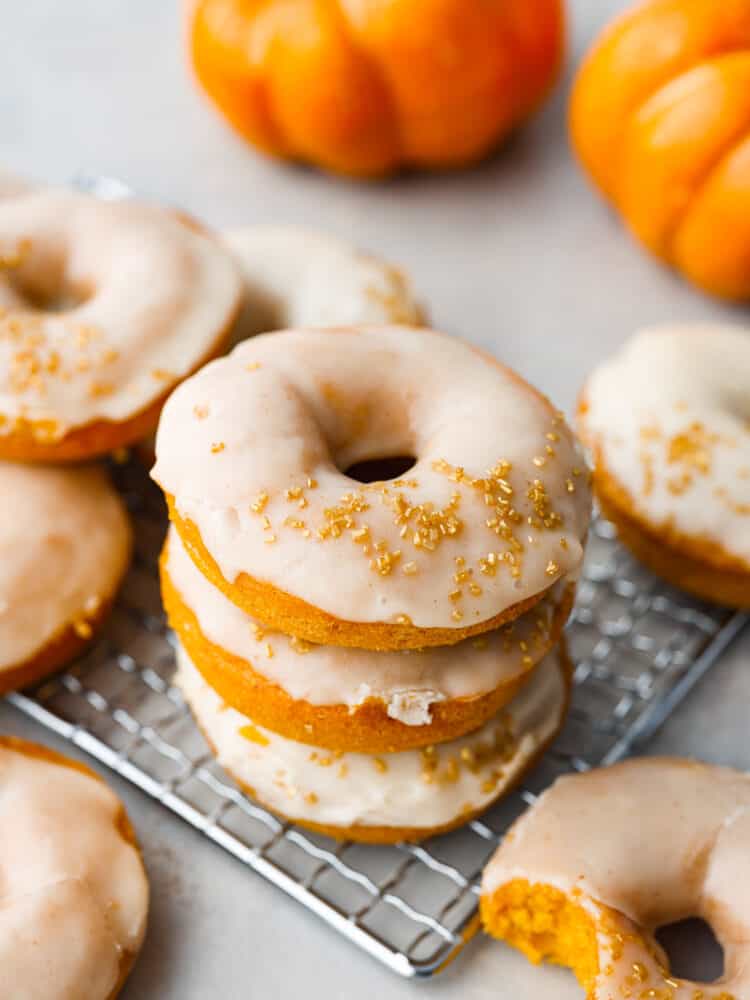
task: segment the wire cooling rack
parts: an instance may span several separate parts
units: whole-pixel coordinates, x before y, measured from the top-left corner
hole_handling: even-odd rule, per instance
[[[749,617],[701,604],[667,588],[638,565],[618,546],[612,525],[600,519],[594,522],[576,606],[567,632],[573,659],[577,665],[570,718],[553,748],[519,790],[465,828],[417,846],[377,847],[337,843],[279,820],[244,796],[214,761],[171,679],[175,667],[172,642],[161,607],[155,561],[167,526],[161,497],[136,460],[113,470],[136,522],[135,561],[102,640],[72,667],[28,692],[8,696],[14,705],[128,779],[330,923],[345,936],[404,976],[431,976],[452,959],[476,928],[480,872],[508,825],[560,774],[618,760],[649,737],[745,625]]]

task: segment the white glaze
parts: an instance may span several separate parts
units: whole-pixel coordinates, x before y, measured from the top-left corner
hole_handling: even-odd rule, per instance
[[[208,354],[231,319],[240,297],[241,279],[235,260],[216,240],[165,209],[132,201],[104,202],[90,196],[63,191],[41,190],[0,201],[0,256],[11,263],[0,271],[0,434],[11,432],[19,419],[43,425],[38,433],[51,441],[96,420],[124,421],[145,409],[192,370]],[[61,311],[45,311],[47,301],[62,298]]]
[[[228,230],[221,235],[240,263],[245,280],[245,307],[235,330],[236,341],[267,331],[298,326],[307,327],[337,326],[343,324],[420,323],[420,312],[407,277],[393,266],[327,234],[290,225],[259,225]]]
[[[125,509],[103,470],[97,467],[61,468],[0,463],[0,493],[2,513],[0,520],[0,685],[3,671],[26,662],[65,629],[95,617],[101,603],[111,599],[127,566],[130,552],[131,528]]]
[[[690,538],[717,545],[750,566],[750,331],[737,328],[703,326],[648,328],[631,338],[618,354],[593,373],[582,392],[587,408],[580,419],[582,433],[606,469],[631,496],[636,512],[655,528],[672,528]]]
[[[565,704],[567,686],[557,652],[549,655],[537,669],[529,683],[510,705],[477,732],[434,748],[438,776],[428,783],[424,776],[426,751],[411,751],[373,756],[355,753],[337,754],[288,740],[250,723],[249,719],[223,704],[218,695],[207,685],[182,649],[178,650],[179,669],[175,679],[201,727],[216,750],[219,762],[241,783],[253,789],[263,803],[285,815],[317,824],[345,827],[357,825],[429,829],[449,823],[465,813],[477,811],[496,799],[518,778],[542,746],[553,736],[560,724]],[[493,746],[496,735],[503,741],[508,733],[511,750],[505,755],[492,754],[473,771],[467,767],[461,754]],[[444,778],[449,767],[458,768],[453,781]],[[250,724],[252,740],[240,732]]]
[[[549,630],[568,584],[560,583],[533,610],[505,628],[489,632],[477,640],[467,639],[453,646],[414,651],[370,652],[351,648],[302,644],[278,632],[271,632],[232,603],[206,579],[190,558],[173,526],[169,530],[166,567],[170,579],[185,604],[195,613],[202,633],[210,642],[248,662],[256,672],[281,687],[290,697],[316,705],[344,705],[353,708],[372,698],[386,704],[388,716],[415,727],[432,722],[432,705],[448,700],[477,698],[525,675],[545,654],[549,645]]]
[[[290,331],[257,337],[205,368],[176,391],[165,408],[158,434],[154,479],[174,498],[180,515],[196,524],[204,543],[230,583],[243,571],[335,616],[353,622],[387,622],[408,619],[416,626],[459,628],[485,621],[578,571],[591,506],[587,482],[572,434],[543,399],[505,369],[458,340],[413,327],[367,327],[332,331]],[[436,467],[442,461],[465,469],[467,477],[483,477],[502,460],[513,465],[507,477],[521,521],[511,529],[522,548],[517,579],[506,562],[492,575],[482,574],[480,560],[509,551],[511,545],[486,524],[496,512],[485,503],[485,491]],[[392,507],[401,495],[412,509],[428,503],[444,511],[458,495],[460,528],[430,552],[413,544],[414,517],[404,530]],[[352,529],[368,528],[371,540],[403,554],[390,575],[381,575],[374,561],[378,553],[347,528],[339,537],[320,538],[317,530],[327,525],[327,512],[352,493],[370,505],[348,522]],[[339,471],[365,459],[412,453],[418,463],[384,497],[382,484],[359,485]],[[536,507],[526,493],[534,480],[542,481],[560,524],[550,529],[526,523]],[[456,585],[457,557],[464,560],[480,593]],[[302,488],[304,509],[285,490]],[[262,513],[251,508],[265,492],[269,498]],[[304,521],[304,530],[289,526],[289,520]],[[308,476],[317,485],[305,489]]]
[[[11,1000],[109,1000],[119,979],[125,955],[138,952],[144,934],[148,905],[148,884],[137,850],[125,841],[116,825],[122,805],[105,783],[77,770],[32,757],[0,743],[0,997]]]
[[[558,780],[512,828],[484,871],[482,894],[490,895],[514,879],[549,885],[574,896],[597,924],[600,969],[594,994],[598,1000],[621,1000],[625,996],[653,996],[660,1000],[694,1000],[699,987],[704,999],[750,996],[750,817],[750,777],[737,771],[676,759],[645,758]],[[671,986],[660,961],[638,942],[662,925],[697,915],[710,922],[725,951],[725,978],[712,986],[677,981]],[[635,962],[646,970],[645,978],[633,978]],[[614,919],[603,918],[602,906],[616,911]],[[656,994],[637,993],[636,986],[641,990],[656,989]]]

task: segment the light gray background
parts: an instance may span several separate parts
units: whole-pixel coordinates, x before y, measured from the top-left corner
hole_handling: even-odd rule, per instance
[[[4,6],[0,40],[0,165],[61,183],[82,167],[119,176],[144,194],[181,204],[214,225],[286,220],[326,228],[396,260],[410,272],[436,326],[490,348],[569,410],[585,373],[639,325],[669,320],[745,320],[743,310],[728,310],[692,291],[638,250],[591,191],[571,158],[566,139],[565,110],[573,66],[598,28],[623,5],[622,0],[574,0],[567,74],[545,111],[488,164],[462,174],[404,178],[387,183],[357,185],[260,159],[229,132],[193,87],[186,68],[178,4],[164,0],[29,0]],[[495,943],[478,938],[442,976],[428,983],[403,982],[340,938],[317,919],[123,781],[110,779],[126,802],[142,842],[153,888],[151,924],[142,956],[123,995],[126,1000],[185,1000],[308,997],[312,1000],[349,1000],[353,997],[572,1000],[583,995],[565,972],[533,969]],[[750,767],[747,717],[750,640],[739,643],[662,732],[652,748]],[[0,704],[0,730],[62,745],[7,706]]]

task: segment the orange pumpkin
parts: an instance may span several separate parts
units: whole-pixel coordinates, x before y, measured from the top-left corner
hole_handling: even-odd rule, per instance
[[[579,156],[607,198],[615,205],[634,234],[655,254],[712,294],[734,300],[750,300],[750,0],[648,0],[612,24],[592,49],[578,75],[571,102],[571,133]]]
[[[535,109],[553,84],[561,63],[564,32],[563,0],[194,0],[189,36],[193,63],[201,84],[232,125],[251,142],[272,155],[310,162],[339,173],[367,176],[387,173],[403,166],[452,168],[478,159]]]

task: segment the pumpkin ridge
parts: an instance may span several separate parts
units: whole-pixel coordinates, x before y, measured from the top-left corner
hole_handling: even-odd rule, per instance
[[[663,68],[663,77],[645,93],[635,98],[624,111],[621,117],[620,136],[624,135],[643,108],[666,87],[679,78],[707,63],[729,56],[750,52],[750,48],[746,43],[717,44],[696,52],[693,58],[681,65]],[[613,19],[604,29],[596,45],[585,57],[578,69],[579,76],[587,67],[589,61],[599,44],[637,24],[644,16],[650,16],[651,0],[643,0],[636,8],[624,11]],[[618,205],[616,185],[605,177],[598,178],[596,169],[584,163],[587,169],[593,176],[608,201]],[[575,99],[577,80],[572,91],[571,100]]]
[[[329,8],[338,21],[343,35],[350,46],[367,66],[369,72],[378,82],[387,98],[391,113],[392,120],[391,124],[395,139],[395,147],[392,158],[397,160],[405,157],[405,145],[401,130],[399,108],[391,83],[379,67],[375,58],[357,38],[343,9],[340,0],[328,0]]]
[[[665,245],[669,260],[673,261],[676,255],[676,246],[683,228],[687,223],[692,212],[718,172],[726,162],[734,156],[737,151],[750,137],[750,113],[748,119],[743,125],[739,126],[736,132],[717,148],[711,162],[701,174],[692,190],[691,197],[680,217],[670,228],[665,237]],[[724,53],[719,57],[708,60],[704,60],[702,64],[717,62],[729,56],[734,57],[743,52],[750,61],[750,48],[746,48],[730,53]]]

